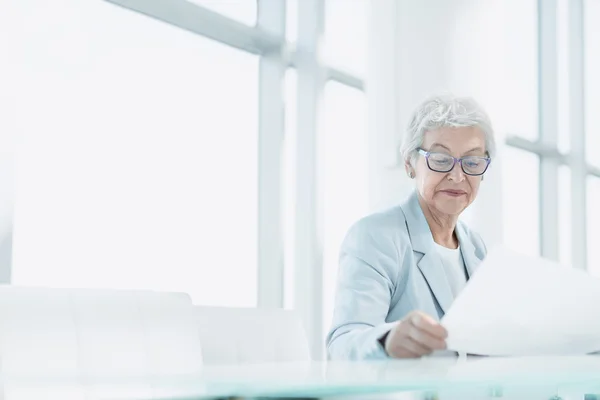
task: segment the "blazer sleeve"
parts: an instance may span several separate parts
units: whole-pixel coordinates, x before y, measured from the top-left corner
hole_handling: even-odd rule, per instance
[[[388,358],[385,350],[379,340],[390,331],[395,322],[385,323],[394,293],[399,272],[399,254],[392,229],[387,229],[371,216],[356,223],[349,231],[342,245],[340,257],[332,327],[326,340],[329,359],[346,360],[373,359]]]

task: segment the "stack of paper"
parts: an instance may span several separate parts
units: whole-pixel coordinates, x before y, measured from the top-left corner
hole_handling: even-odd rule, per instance
[[[465,288],[457,298],[441,322],[449,332],[448,349],[471,354],[498,356],[549,355],[567,355],[584,354],[600,351],[600,280],[594,278],[582,270],[562,266],[548,260],[522,255],[502,247],[498,247],[491,250]]]

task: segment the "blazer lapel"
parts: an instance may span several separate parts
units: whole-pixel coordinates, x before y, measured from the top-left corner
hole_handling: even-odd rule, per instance
[[[460,244],[461,252],[465,265],[467,272],[469,280],[477,269],[483,257],[483,254],[480,258],[476,253],[476,249],[471,240],[467,239],[467,234],[463,225],[460,222],[455,229]]]
[[[446,313],[450,307],[454,298],[443,267],[440,257],[436,254],[434,250],[424,253],[422,258],[416,263],[425,278],[433,294],[441,309]]]
[[[417,193],[413,193],[406,202],[401,207],[404,213],[406,219],[408,231],[413,249],[420,257],[417,262],[418,267],[425,278],[434,296],[444,313],[448,310],[454,298],[444,270],[443,264],[441,259],[435,250],[433,238],[428,224],[418,201]]]

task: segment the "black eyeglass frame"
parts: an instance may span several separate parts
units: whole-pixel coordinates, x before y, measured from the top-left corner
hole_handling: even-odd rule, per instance
[[[491,162],[491,158],[489,156],[485,157],[481,156],[467,156],[456,158],[448,154],[444,153],[426,151],[426,150],[421,148],[417,148],[417,152],[425,157],[428,168],[434,172],[445,173],[452,171],[457,163],[461,165],[461,169],[466,175],[473,176],[480,176],[484,174],[487,170]],[[430,154],[441,154],[445,156],[449,157],[453,159],[453,163],[448,170],[438,170],[431,167],[429,160]],[[467,172],[464,167],[462,161],[466,159],[473,159],[484,160],[486,163],[485,169],[481,173],[475,174]]]

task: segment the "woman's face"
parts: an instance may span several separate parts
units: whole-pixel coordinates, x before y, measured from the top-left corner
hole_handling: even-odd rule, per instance
[[[418,155],[414,168],[407,164],[407,168],[412,168],[415,176],[418,193],[429,207],[443,214],[452,215],[458,215],[473,202],[477,195],[482,176],[465,175],[460,164],[456,163],[451,171],[446,173],[435,172],[429,169],[425,156]],[[447,154],[457,158],[468,156],[486,156],[484,133],[477,127],[461,127],[457,128],[445,127],[435,130],[426,132],[421,148],[426,151]]]

